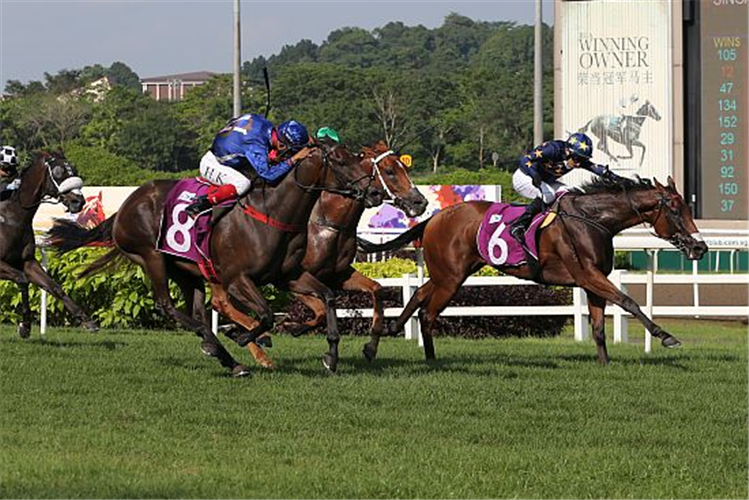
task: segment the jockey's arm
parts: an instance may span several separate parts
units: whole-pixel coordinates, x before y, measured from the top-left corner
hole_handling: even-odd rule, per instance
[[[607,165],[598,165],[589,161],[582,164],[581,167],[591,172],[608,180],[615,181],[621,179],[621,177],[612,172]]]
[[[246,151],[245,156],[248,160],[259,176],[267,182],[273,183],[289,171],[293,165],[292,159],[286,160],[280,163],[273,165],[268,164],[267,151],[262,147],[258,145],[254,145]]]

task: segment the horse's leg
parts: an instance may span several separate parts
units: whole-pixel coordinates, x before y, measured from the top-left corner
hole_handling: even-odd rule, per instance
[[[435,353],[432,334],[431,332],[438,315],[444,310],[449,302],[457,292],[461,283],[448,282],[443,284],[435,284],[433,290],[424,306],[420,311],[419,316],[421,332],[426,360],[431,361],[435,360]]]
[[[638,140],[634,140],[636,141],[633,141],[632,146],[636,146],[642,149],[642,154],[640,159],[639,166],[642,166],[646,152],[646,147],[643,143]]]
[[[416,310],[421,307],[424,302],[430,297],[434,289],[434,285],[430,279],[420,287],[411,298],[396,321],[388,330],[388,335],[396,335],[404,330],[405,323],[410,320]]]
[[[70,314],[87,330],[91,332],[95,332],[99,329],[97,324],[89,318],[87,314],[65,293],[61,286],[52,279],[35,258],[24,262],[24,273],[30,282],[36,284],[61,301]]]
[[[255,340],[272,327],[273,323],[273,313],[257,287],[245,275],[238,278],[229,284],[229,291],[220,284],[215,283],[211,284],[213,306],[222,314],[245,329],[245,331],[229,337],[241,346],[246,347],[257,363],[266,368],[274,368],[273,363]],[[236,308],[231,301],[229,293],[231,293],[231,297],[245,307],[258,313],[262,321],[257,321]]]
[[[665,331],[646,316],[635,301],[630,297],[623,293],[612,283],[594,266],[580,266],[573,254],[563,257],[565,264],[578,285],[585,290],[598,296],[602,299],[614,303],[631,314],[639,320],[653,336],[660,338],[664,347],[676,347],[682,344],[677,339]]]
[[[170,276],[176,282],[182,293],[186,304],[186,313],[198,322],[208,325],[205,308],[205,289],[203,279],[183,271],[176,269],[172,269]]]
[[[28,282],[18,284],[21,294],[21,305],[22,319],[18,326],[17,332],[21,338],[27,338],[30,336],[32,321],[32,313],[29,300],[29,286]]]
[[[599,364],[609,364],[609,357],[607,351],[605,337],[605,314],[606,301],[593,293],[587,292],[590,320],[593,330],[593,337],[597,347]]]
[[[296,337],[301,335],[321,325],[325,319],[326,315],[326,308],[324,302],[314,296],[295,293],[295,297],[299,301],[313,312],[313,318],[305,322],[300,323],[288,321],[281,322],[281,326],[284,332],[290,333]]]
[[[373,315],[372,324],[370,330],[370,342],[363,347],[363,354],[368,361],[373,361],[376,357],[380,338],[384,333],[384,315],[383,296],[382,286],[377,282],[365,276],[351,267],[350,269],[351,273],[348,279],[341,283],[342,289],[353,291],[364,291],[369,292],[372,298],[373,306]]]
[[[308,272],[303,272],[297,280],[288,281],[288,286],[291,291],[301,294],[316,296],[324,302],[326,307],[327,329],[327,339],[329,347],[329,351],[323,355],[323,365],[331,372],[335,372],[337,368],[338,357],[338,347],[340,340],[340,333],[338,328],[335,307],[335,296],[329,288],[318,280],[315,276]]]
[[[131,259],[141,264],[151,280],[154,299],[157,310],[162,314],[173,319],[202,338],[201,350],[208,355],[217,358],[222,366],[231,370],[234,376],[242,376],[250,374],[247,367],[236,362],[230,354],[219,341],[210,329],[207,324],[194,319],[176,308],[170,296],[166,271],[166,266],[163,255],[153,249],[149,249],[143,254]]]
[[[17,284],[20,290],[22,301],[21,305],[22,315],[22,319],[18,326],[18,334],[23,338],[29,338],[31,327],[31,311],[29,303],[29,290],[28,279],[21,271],[0,260],[0,279],[9,280]]]

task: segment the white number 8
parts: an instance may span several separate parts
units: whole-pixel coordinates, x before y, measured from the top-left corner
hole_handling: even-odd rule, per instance
[[[175,250],[181,252],[185,252],[189,250],[191,245],[190,229],[194,226],[195,222],[189,215],[185,214],[187,219],[184,223],[180,221],[180,215],[184,213],[184,211],[188,204],[184,203],[175,205],[172,214],[172,224],[169,228],[166,234],[166,240],[168,245]],[[175,237],[178,233],[181,237],[182,243],[179,243]]]

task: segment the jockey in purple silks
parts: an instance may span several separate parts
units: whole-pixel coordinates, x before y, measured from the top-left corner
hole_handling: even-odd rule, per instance
[[[308,144],[310,140],[306,127],[294,120],[285,121],[276,127],[261,114],[246,114],[230,121],[217,135],[210,149],[200,161],[200,175],[214,184],[208,194],[197,198],[193,203],[186,208],[187,213],[193,217],[210,208],[225,201],[236,199],[246,194],[251,188],[250,174],[253,170],[263,179],[268,182],[275,182],[289,171],[297,160],[298,151]],[[297,153],[291,158],[284,158],[289,153]]]
[[[520,195],[533,200],[527,207],[524,213],[516,220],[511,229],[512,236],[524,247],[524,234],[533,217],[544,209],[544,205],[552,205],[558,192],[567,186],[557,180],[575,168],[582,168],[614,182],[621,178],[609,170],[608,166],[594,164],[590,161],[593,153],[592,141],[587,135],[578,132],[571,135],[566,141],[554,140],[545,142],[519,158],[519,166],[513,176],[513,187]]]

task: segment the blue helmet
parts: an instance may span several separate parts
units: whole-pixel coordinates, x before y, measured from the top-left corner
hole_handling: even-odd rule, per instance
[[[567,141],[570,152],[573,156],[582,159],[591,159],[593,152],[593,148],[591,139],[586,134],[579,132],[571,134]]]
[[[303,147],[309,142],[309,135],[305,126],[294,120],[289,120],[280,124],[277,128],[279,137],[283,143],[290,147]]]

